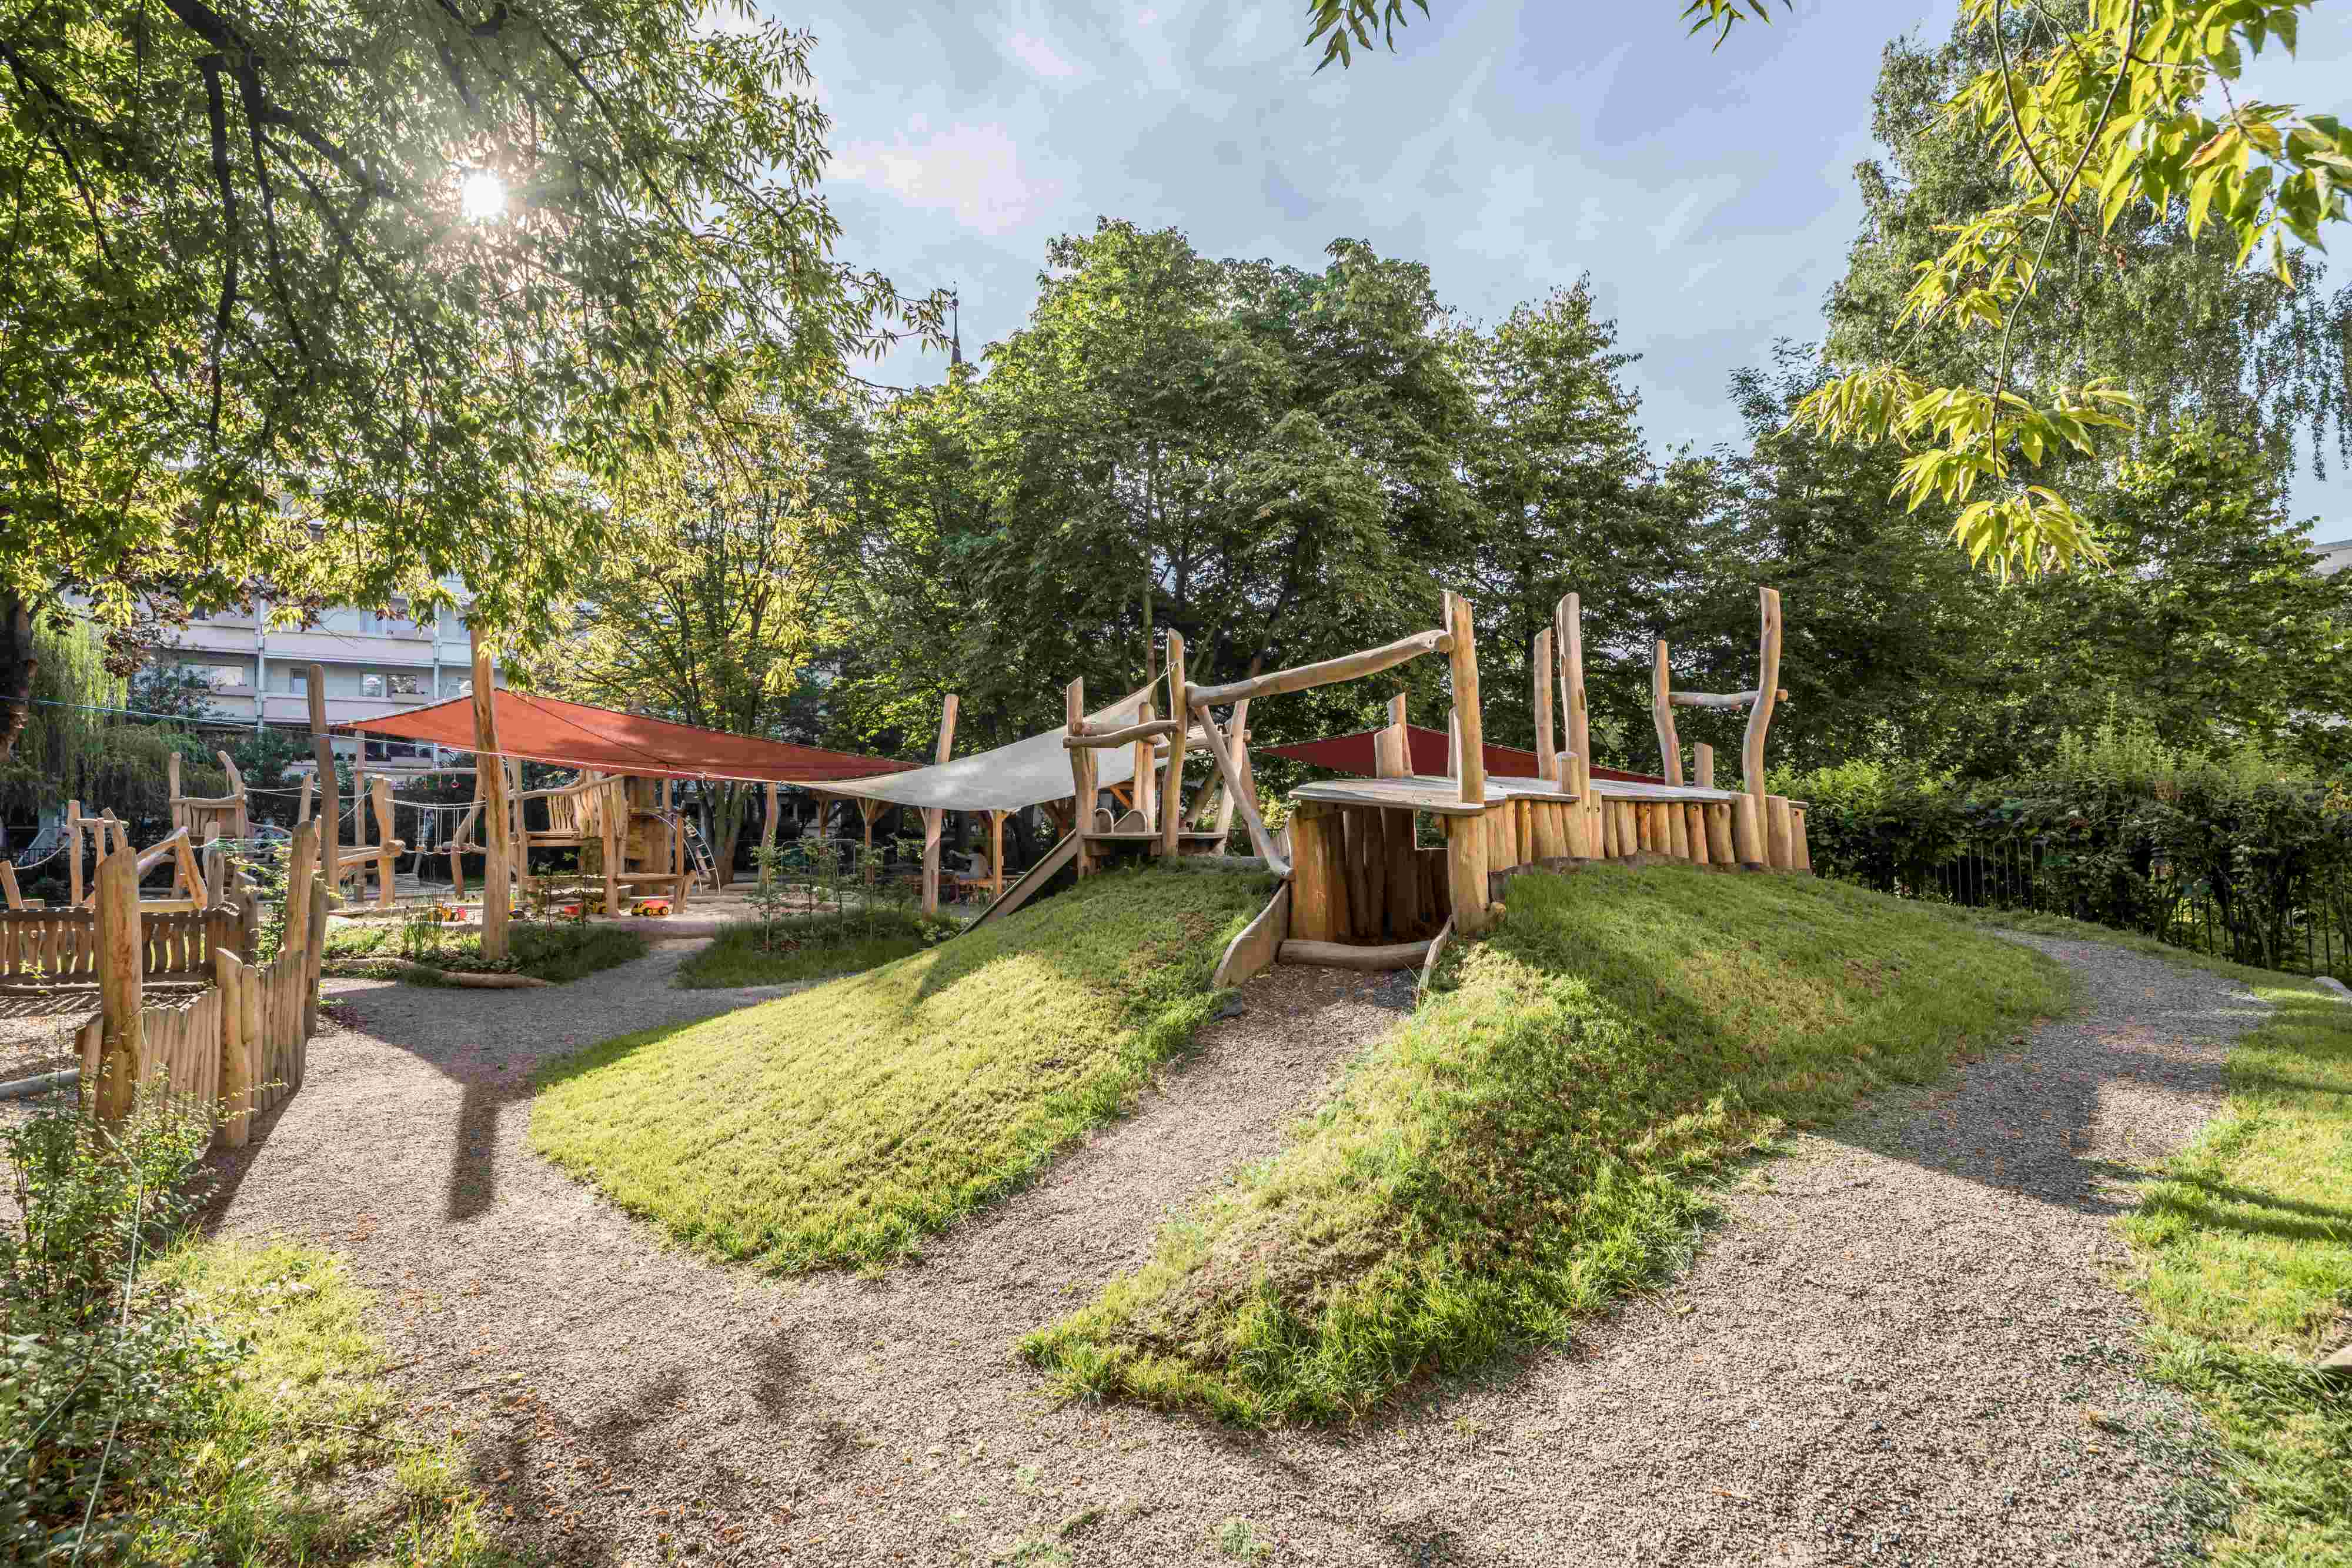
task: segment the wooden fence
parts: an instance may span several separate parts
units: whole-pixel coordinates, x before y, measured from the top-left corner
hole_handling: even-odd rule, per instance
[[[99,984],[99,917],[95,909],[0,910],[0,987],[91,987]],[[213,953],[225,950],[249,956],[254,938],[250,924],[238,907],[222,906],[201,912],[141,913],[140,937],[142,978],[158,981],[210,981],[214,975]]]
[[[294,895],[279,954],[267,965],[249,963],[244,937],[252,924],[228,910],[214,912],[220,919],[134,915],[136,885],[129,858],[120,853],[100,864],[93,944],[107,958],[98,966],[101,1010],[79,1031],[86,1098],[101,1122],[128,1115],[137,1090],[161,1091],[210,1108],[232,1147],[247,1143],[251,1115],[273,1108],[299,1089],[304,1077],[326,918],[327,888],[317,868],[317,823],[299,830],[292,858]],[[188,1002],[144,1003],[140,988],[147,977],[196,977],[198,962],[213,988]]]

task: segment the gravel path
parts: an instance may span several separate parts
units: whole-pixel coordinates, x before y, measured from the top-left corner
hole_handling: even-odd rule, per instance
[[[651,1563],[681,1552],[740,1563],[2143,1563],[2181,1554],[2197,1527],[2181,1479],[2200,1452],[2184,1406],[2133,1375],[2131,1311],[2102,1277],[2121,1257],[2108,1218],[2129,1201],[2134,1170],[2187,1136],[2219,1103],[2221,1055],[2256,1008],[2223,981],[2099,946],[2035,941],[2084,976],[2086,1012],[1934,1091],[1882,1099],[1870,1115],[1755,1168],[1691,1271],[1559,1354],[1528,1356],[1474,1382],[1423,1390],[1405,1411],[1356,1433],[1246,1437],[1128,1406],[1054,1406],[1010,1352],[1014,1340],[1147,1252],[1157,1219],[1279,1143],[1282,1127],[1321,1100],[1410,993],[1364,977],[1286,967],[1257,983],[1132,1116],[906,1269],[774,1282],[671,1251],[525,1152],[521,1090],[534,1063],[619,1030],[709,1014],[747,998],[666,988],[677,949],[553,991],[467,993],[335,981],[340,1022],[313,1043],[310,1082],[228,1175],[224,1229],[298,1234],[341,1249],[384,1298],[383,1321],[422,1426],[461,1425],[514,1534],[566,1562]]]

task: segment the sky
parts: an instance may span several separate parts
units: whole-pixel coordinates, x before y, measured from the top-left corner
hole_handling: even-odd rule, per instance
[[[1481,323],[1589,273],[1603,313],[1615,319],[1648,435],[1658,449],[1742,439],[1727,382],[1735,369],[1764,362],[1777,339],[1813,341],[1862,214],[1852,169],[1873,153],[1870,98],[1884,45],[1907,28],[1948,31],[1954,0],[1803,0],[1769,27],[1744,26],[1717,52],[1683,35],[1680,0],[1437,0],[1398,37],[1398,50],[1315,74],[1300,0],[1011,1],[760,0],[775,20],[814,35],[817,95],[835,122],[824,196],[843,225],[842,259],[887,273],[903,290],[957,289],[968,358],[1023,323],[1052,236],[1091,230],[1099,215],[1183,230],[1202,254],[1320,267],[1326,245],[1343,236],[1429,265],[1440,299]],[[2312,12],[2296,58],[2257,60],[2249,90],[2342,113],[2352,93],[2352,5]],[[2305,473],[2294,497],[2322,539],[2352,536],[2352,479],[2317,483]],[[907,347],[860,373],[896,385],[940,379],[946,355]]]

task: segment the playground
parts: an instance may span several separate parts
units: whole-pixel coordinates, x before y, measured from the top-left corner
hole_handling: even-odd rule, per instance
[[[2222,1103],[2221,1057],[2264,1013],[2232,982],[2083,942],[2003,939],[1935,908],[1811,877],[1805,805],[1768,789],[1770,717],[1783,701],[1780,596],[1760,591],[1754,686],[1729,695],[1684,690],[1660,642],[1650,683],[1655,771],[1605,767],[1591,757],[1580,602],[1563,598],[1532,645],[1534,749],[1487,744],[1471,605],[1447,593],[1443,624],[1362,652],[1218,685],[1193,685],[1176,633],[1157,680],[1101,705],[1069,682],[1060,726],[958,758],[950,698],[928,765],[823,752],[494,689],[371,726],[476,748],[476,797],[444,845],[448,887],[409,895],[388,781],[355,787],[346,839],[331,765],[284,852],[278,919],[240,858],[242,797],[172,797],[184,817],[143,850],[109,813],[73,808],[72,906],[9,911],[8,983],[71,1014],[80,1095],[102,1125],[155,1082],[217,1116],[213,1230],[229,1247],[286,1235],[335,1249],[367,1291],[410,1428],[455,1439],[503,1538],[559,1561],[621,1562],[695,1550],[726,1561],[1843,1561],[1876,1544],[2008,1562],[2161,1562],[2197,1535],[2179,1482],[2187,1407],[2124,1354],[2076,1356],[2134,1333],[2111,1218]],[[766,984],[726,948],[751,933],[883,906],[875,856],[841,854],[796,883],[767,845],[743,890],[697,859],[675,789],[719,771],[924,827],[902,945]],[[1273,803],[1255,781],[1250,715],[1298,692],[1380,679],[1419,659],[1443,660],[1452,702],[1441,730],[1391,695],[1381,727],[1269,747],[1320,771]],[[484,969],[413,986],[334,959],[426,926],[464,939]],[[956,921],[944,824],[971,812],[993,842],[968,920]],[[1737,789],[1675,723],[1690,707],[1746,715]],[[535,934],[570,930],[611,950],[559,976],[528,974]],[[1005,866],[1003,822],[1031,810],[1060,831],[1025,871]],[[574,783],[521,789],[524,761],[576,768]]]

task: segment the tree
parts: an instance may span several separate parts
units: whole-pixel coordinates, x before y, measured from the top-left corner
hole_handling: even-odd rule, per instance
[[[634,525],[591,571],[572,636],[562,650],[560,685],[586,700],[738,734],[773,734],[814,642],[814,572],[818,541],[832,523],[810,500],[810,449],[795,419],[765,410],[740,423],[760,432],[758,447],[742,451],[740,435],[720,445],[695,443],[631,479],[614,498]],[[721,882],[729,876],[756,783],[709,780]]]
[[[200,667],[180,660],[160,657],[142,666],[130,680],[125,706],[142,716],[168,718],[184,722],[200,721],[217,716],[210,678]]]
[[[118,627],[152,601],[203,611],[251,600],[443,605],[446,575],[463,573],[478,621],[526,649],[558,620],[609,528],[598,493],[691,430],[718,440],[740,391],[820,381],[895,323],[929,331],[938,312],[833,259],[837,226],[817,193],[826,121],[806,89],[809,38],[768,24],[714,31],[690,0],[591,0],[357,8],[287,0],[225,10],[201,0],[126,8],[89,0],[30,0],[0,40],[0,158],[10,211],[0,283],[0,374],[11,416],[0,429],[0,627],[81,593]],[[0,694],[23,698],[27,638],[0,638]]]
[[[2094,455],[2099,430],[2132,427],[2138,405],[2093,341],[2069,341],[2050,308],[2046,283],[2098,266],[2129,273],[2132,256],[2115,241],[2118,221],[2140,204],[2160,219],[2177,214],[2192,242],[2212,225],[2231,242],[2235,266],[2263,250],[2270,271],[2291,286],[2296,274],[2287,241],[2317,249],[2323,227],[2346,215],[2344,181],[2352,174],[2352,127],[2285,103],[2241,102],[2234,89],[2246,60],[2274,42],[2291,50],[2308,0],[2093,0],[2062,8],[1998,0],[1961,0],[1962,25],[1982,38],[1992,59],[1947,100],[1947,117],[1988,132],[2000,190],[1954,219],[1954,230],[1908,284],[1896,324],[1969,335],[1984,344],[1983,374],[1948,381],[1890,353],[1823,383],[1798,409],[1799,423],[1841,439],[1895,442],[1906,454],[1895,491],[1916,508],[1933,500],[1953,507],[1952,534],[1975,560],[2032,573],[2098,555],[2097,539],[2075,503],[2036,476],[2071,453]],[[1323,64],[1339,63],[1407,19],[1403,0],[1309,0],[1310,44],[1324,44]],[[1743,20],[1769,21],[1769,0],[1687,0],[1679,11],[1719,47]],[[2039,371],[2027,350],[2046,340],[2063,344]]]

